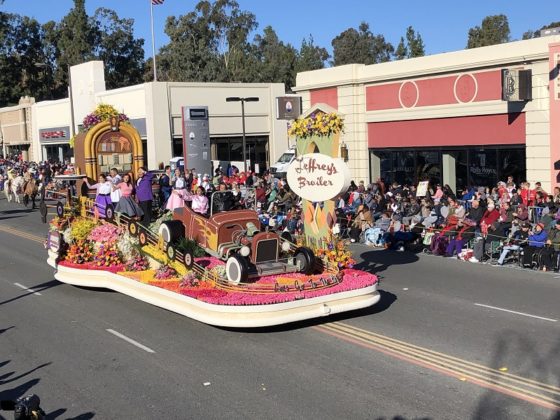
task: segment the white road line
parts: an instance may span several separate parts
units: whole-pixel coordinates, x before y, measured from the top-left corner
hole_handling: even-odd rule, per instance
[[[37,292],[32,289],[28,288],[25,286],[19,283],[14,283],[14,285],[24,290],[39,296],[41,296],[41,293]]]
[[[474,303],[474,305],[491,309],[493,309],[514,314],[530,317],[547,321],[552,322],[556,322],[559,320],[539,316],[525,313],[511,310],[482,304],[476,303]]]
[[[106,331],[120,338],[149,353],[155,353],[155,351],[148,347],[143,345],[140,343],[116,331],[111,329],[106,329]]]

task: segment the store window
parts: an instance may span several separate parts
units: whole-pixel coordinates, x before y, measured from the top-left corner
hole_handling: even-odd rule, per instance
[[[508,176],[512,176],[514,181],[517,185],[526,180],[526,156],[525,149],[498,149],[498,160],[499,180],[506,181]]]
[[[418,151],[416,154],[416,166],[417,174],[415,178],[416,182],[423,180],[428,180],[432,186],[442,182],[441,159],[441,152],[437,151]]]
[[[380,161],[381,176],[387,182],[391,183],[396,181],[401,184],[415,184],[422,180],[429,180],[431,185],[444,182],[442,159],[443,154],[449,154],[455,158],[455,184],[457,189],[461,190],[466,186],[495,186],[499,180],[506,180],[509,175],[513,176],[514,180],[517,184],[526,179],[526,153],[524,147],[499,148],[501,147],[485,148],[470,148],[445,150],[435,149],[419,149],[413,150],[392,149],[380,151],[376,150],[371,151]]]
[[[498,180],[497,155],[496,149],[471,149],[469,159],[469,169],[470,183],[475,186],[495,186]]]
[[[213,147],[212,160],[219,160],[222,164],[232,162],[243,162],[243,142],[242,137],[218,137],[210,139]],[[246,138],[246,153],[247,159],[251,161],[252,165],[258,164],[260,172],[265,170],[268,166],[268,136],[251,136]]]

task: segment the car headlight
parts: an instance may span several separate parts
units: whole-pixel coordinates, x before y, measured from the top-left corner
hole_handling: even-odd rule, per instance
[[[250,254],[250,248],[247,246],[242,246],[239,252],[243,257],[248,257]]]
[[[284,241],[281,246],[282,250],[285,252],[286,252],[290,251],[291,247],[291,245],[288,241]]]

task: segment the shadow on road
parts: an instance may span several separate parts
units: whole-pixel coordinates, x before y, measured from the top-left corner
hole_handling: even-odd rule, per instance
[[[0,221],[2,220],[6,220],[10,219],[19,218],[23,216],[16,215],[14,216],[0,216]]]
[[[56,280],[50,280],[52,281],[29,287],[35,291],[33,292],[26,292],[26,293],[4,301],[0,302],[0,306],[6,304],[13,302],[20,299],[34,294],[34,292],[39,292],[58,286],[62,284]]]
[[[29,208],[22,208],[24,209],[20,209],[4,210],[0,211],[0,214],[4,215],[4,214],[8,215],[26,213],[32,213],[33,211],[33,210]]]
[[[333,315],[321,318],[316,318],[308,320],[270,327],[252,328],[242,329],[238,328],[214,327],[222,330],[239,333],[274,333],[290,331],[312,327],[327,323],[337,322],[374,315],[382,312],[386,310],[397,300],[397,295],[383,290],[379,290],[380,296],[380,300],[374,305],[370,307],[348,312]]]
[[[33,393],[33,388],[42,380],[39,378],[34,378],[10,389],[0,391],[0,400],[15,401],[20,398]],[[51,365],[52,362],[47,362],[16,376],[11,376],[17,374],[14,371],[5,373],[0,372],[0,379],[10,378],[8,380],[0,381],[0,385],[2,385],[19,380],[35,372],[44,367]],[[63,415],[68,410],[65,408],[61,408],[46,414],[46,419],[55,419]],[[96,414],[93,412],[86,412],[74,417],[65,417],[65,419],[86,420],[92,419]],[[7,360],[3,361],[0,361],[0,368],[2,368],[10,363],[12,360]],[[11,327],[0,329],[0,335],[15,327]],[[0,412],[0,419],[9,418],[4,416],[7,412]],[[38,398],[42,398],[40,394]],[[42,408],[45,409],[44,405]]]
[[[353,268],[376,274],[385,270],[392,265],[401,265],[414,263],[419,260],[419,257],[415,254],[411,252],[400,252],[389,250],[373,250],[371,251],[367,251],[360,254],[362,261],[356,264]]]
[[[560,338],[551,349],[544,350],[538,341],[528,338],[518,331],[511,330],[502,332],[496,341],[489,365],[496,369],[506,366],[510,366],[510,371],[514,370],[516,375],[556,387],[560,386]],[[495,391],[487,390],[479,400],[471,419],[508,419],[514,417],[519,418],[543,418],[542,409],[538,407]],[[554,396],[540,389],[533,390],[539,400],[542,396],[550,398],[555,401],[559,401],[557,388],[551,391]],[[560,410],[556,410],[550,415],[549,420],[560,420]]]

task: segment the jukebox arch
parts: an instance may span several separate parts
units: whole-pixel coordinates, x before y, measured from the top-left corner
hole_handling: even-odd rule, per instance
[[[114,167],[120,172],[131,172],[136,178],[138,170],[142,165],[144,160],[142,142],[138,132],[131,124],[115,124],[108,120],[99,123],[87,131],[84,141],[84,158],[85,174],[90,178],[96,180],[100,173],[108,173],[110,169]]]

